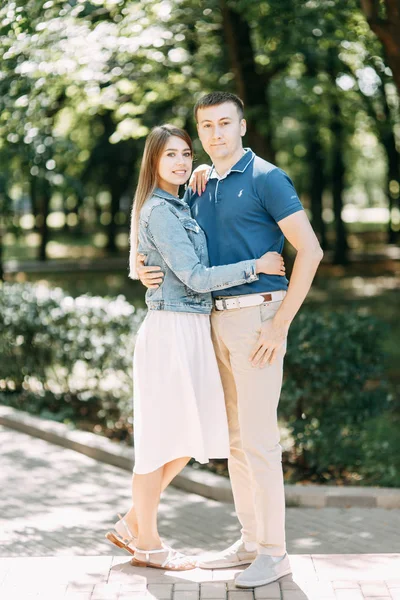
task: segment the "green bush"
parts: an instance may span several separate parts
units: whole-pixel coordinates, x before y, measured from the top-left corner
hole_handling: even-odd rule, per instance
[[[60,289],[49,289],[42,285],[20,284],[4,284],[0,292],[0,387],[2,394],[1,402],[48,417],[79,422],[86,420],[109,429],[131,430],[132,412],[132,360],[135,335],[144,315],[144,310],[138,311],[121,296],[114,299],[86,296],[71,298]]]
[[[398,408],[389,412],[389,411],[381,416],[366,423],[365,427],[361,435],[361,445],[363,458],[358,470],[358,475],[364,484],[392,487],[400,487],[400,418]]]
[[[97,297],[83,296],[73,299],[59,289],[48,289],[42,285],[20,284],[4,284],[0,292],[0,402],[32,413],[66,422],[121,439],[131,439],[132,425],[132,360],[135,336],[144,315],[144,310],[137,311],[121,296],[113,300]],[[392,405],[383,373],[384,363],[380,342],[383,324],[372,318],[353,313],[322,313],[303,308],[290,328],[288,349],[285,361],[285,376],[279,412],[284,420],[293,443],[292,449],[285,453],[284,462],[292,480],[337,481],[400,485],[400,465],[393,456],[400,449],[397,434],[398,411]]]
[[[385,412],[389,405],[390,398],[383,374],[384,364],[381,344],[383,324],[372,318],[355,313],[322,313],[303,310],[296,318],[291,326],[287,355],[285,361],[285,376],[279,412],[285,419],[294,442],[294,451],[288,459],[295,463],[298,475],[322,481],[332,479],[349,478],[353,472],[358,473],[366,459],[365,450],[366,425]]]

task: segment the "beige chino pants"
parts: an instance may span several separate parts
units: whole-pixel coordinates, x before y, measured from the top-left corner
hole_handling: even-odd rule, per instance
[[[261,368],[252,366],[249,357],[252,349],[258,339],[262,322],[273,317],[282,302],[278,301],[247,308],[219,311],[213,310],[211,317],[213,341],[225,395],[230,441],[230,455],[228,464],[237,515],[242,527],[242,540],[257,543],[259,552],[277,556],[285,554],[285,505],[279,429],[277,422],[277,409],[282,384],[283,362],[286,346],[282,348],[274,363]]]

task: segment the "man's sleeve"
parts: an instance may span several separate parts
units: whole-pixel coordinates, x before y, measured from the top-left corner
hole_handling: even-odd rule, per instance
[[[287,174],[279,168],[274,168],[266,176],[263,187],[262,200],[266,209],[276,222],[278,222],[288,216],[303,209],[302,205],[295,189],[293,183]]]
[[[232,264],[212,267],[207,267],[201,263],[182,221],[170,210],[165,202],[154,207],[151,212],[147,227],[148,234],[156,248],[168,266],[181,282],[194,291],[201,293],[205,293],[257,281],[259,278],[256,272],[256,260],[252,259]]]

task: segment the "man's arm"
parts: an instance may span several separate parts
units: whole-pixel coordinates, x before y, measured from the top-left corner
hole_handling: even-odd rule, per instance
[[[163,282],[164,274],[162,271],[160,266],[146,266],[145,264],[146,256],[142,254],[138,254],[136,261],[136,268],[137,274],[139,279],[143,285],[150,289],[157,289],[162,282]]]
[[[260,337],[253,349],[249,359],[254,366],[262,367],[268,362],[272,364],[285,341],[291,323],[304,301],[310,288],[318,266],[324,255],[316,236],[304,211],[298,211],[281,220],[278,224],[286,239],[293,245],[297,252],[287,293],[280,307],[272,319],[265,322],[262,327]]]
[[[166,202],[153,207],[150,214],[147,227],[147,234],[160,255],[164,261],[179,280],[191,289],[199,293],[206,293],[216,290],[228,288],[258,280],[258,272],[264,272],[266,256],[256,259],[252,258],[231,264],[209,267],[202,264],[182,222],[172,211]],[[199,227],[196,223],[196,228],[200,231]]]

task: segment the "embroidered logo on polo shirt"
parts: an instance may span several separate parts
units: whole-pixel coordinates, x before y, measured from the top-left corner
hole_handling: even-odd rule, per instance
[[[242,189],[241,189],[238,195],[238,197],[241,197],[244,190]]]

